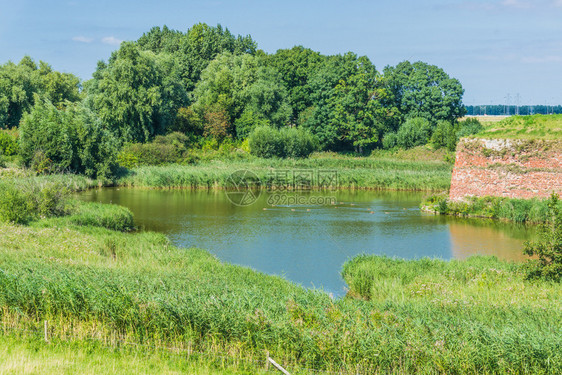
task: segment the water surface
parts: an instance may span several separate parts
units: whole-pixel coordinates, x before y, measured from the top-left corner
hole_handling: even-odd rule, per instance
[[[144,229],[165,233],[176,246],[205,248],[224,261],[251,267],[259,271],[279,275],[308,287],[320,288],[338,295],[343,294],[345,285],[339,274],[343,262],[361,253],[394,256],[409,259],[425,257],[435,257],[444,259],[463,258],[477,254],[495,255],[502,259],[515,260],[525,259],[521,252],[524,241],[532,237],[531,231],[524,226],[479,219],[472,220],[437,216],[420,212],[418,206],[424,194],[401,192],[338,191],[320,195],[336,197],[336,205],[271,206],[265,193],[252,205],[243,207],[232,204],[224,191],[154,190],[119,188],[105,188],[81,193],[82,199],[122,205],[134,212],[136,225]],[[309,193],[316,197],[320,193]]]

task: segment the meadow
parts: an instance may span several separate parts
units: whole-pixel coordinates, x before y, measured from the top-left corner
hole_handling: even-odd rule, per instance
[[[529,116],[510,116],[498,122],[483,122],[486,128],[481,132],[474,136],[480,138],[497,138],[520,139],[535,139],[558,140],[562,139],[562,115],[533,115]]]

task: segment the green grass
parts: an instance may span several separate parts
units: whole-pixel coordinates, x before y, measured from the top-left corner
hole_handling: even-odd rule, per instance
[[[451,201],[447,195],[431,195],[423,200],[420,206],[422,210],[440,214],[467,217],[475,217],[497,219],[519,223],[538,224],[543,223],[549,219],[548,214],[548,200],[536,198],[530,199],[519,199],[487,196],[485,197],[467,197],[465,201]],[[562,202],[560,206],[562,210]]]
[[[248,374],[265,373],[260,367],[241,361],[235,362],[223,361],[196,354],[188,356],[184,353],[174,353],[133,347],[109,348],[92,341],[67,342],[56,340],[46,343],[37,338],[29,337],[24,338],[12,335],[6,336],[0,335],[0,373],[59,375],[60,374],[135,374]]]
[[[499,261],[495,258],[477,257],[462,261],[447,261],[425,259],[408,261],[372,256],[360,256],[346,263],[343,270],[343,276],[349,286],[349,297],[361,300],[372,310],[372,318],[390,333],[380,338],[391,344],[397,340],[407,343],[401,348],[407,353],[411,353],[438,372],[449,373],[560,373],[562,369],[561,335],[562,303],[562,288],[559,283],[531,282],[525,280],[524,266]]]
[[[286,159],[256,159],[248,161],[235,160],[202,162],[196,166],[186,165],[148,166],[133,169],[131,173],[117,181],[117,185],[154,188],[199,188],[208,189],[228,187],[228,178],[234,172],[240,170],[248,170],[253,172],[263,181],[267,181],[275,170],[328,170],[337,172],[338,186],[345,189],[370,189],[413,190],[436,191],[449,189],[452,170],[451,164],[441,160],[417,161],[398,158],[386,154],[382,157],[355,157],[347,156],[318,154],[314,157],[300,160]]]
[[[511,116],[500,121],[500,122],[491,124],[482,132],[476,135],[477,138],[496,138],[535,139],[558,140],[562,139],[562,115],[533,115],[531,116]]]

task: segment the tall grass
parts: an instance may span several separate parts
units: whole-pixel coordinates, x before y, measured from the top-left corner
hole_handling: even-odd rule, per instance
[[[477,217],[488,218],[512,221],[518,223],[527,223],[534,224],[543,223],[549,219],[548,203],[547,199],[534,198],[530,199],[519,199],[487,196],[485,197],[468,197],[463,201],[451,201],[446,195],[433,195],[426,198],[421,204],[422,210],[428,211],[441,214],[466,217]],[[562,202],[560,206],[562,210]]]
[[[558,373],[562,370],[561,351],[562,288],[560,284],[544,282],[529,282],[525,280],[524,266],[499,261],[495,258],[479,257],[471,258],[466,261],[446,261],[425,259],[408,261],[372,256],[360,256],[345,263],[342,274],[349,286],[349,298],[363,300],[363,307],[373,311],[373,318],[386,325],[400,327],[392,330],[393,334],[385,338],[386,342],[405,340],[404,351],[416,353],[421,362],[429,363],[438,373]]]
[[[195,166],[187,165],[149,166],[133,169],[130,174],[118,180],[117,184],[127,186],[158,188],[225,188],[229,186],[229,176],[234,172],[240,170],[248,170],[253,172],[263,181],[267,181],[275,170],[328,170],[337,172],[338,184],[339,188],[358,189],[379,189],[435,191],[449,189],[452,167],[448,163],[437,161],[420,161],[402,160],[391,158],[359,158],[344,156],[320,157],[296,160],[290,159],[256,159],[248,161],[219,161],[203,162]]]

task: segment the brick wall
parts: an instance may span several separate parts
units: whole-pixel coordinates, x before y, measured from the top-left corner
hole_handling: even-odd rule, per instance
[[[547,197],[554,191],[562,195],[562,141],[533,140],[483,139],[470,139],[464,138],[459,143],[452,178],[450,193],[450,200],[460,200],[467,196],[497,196],[515,198]]]

